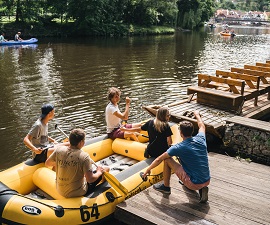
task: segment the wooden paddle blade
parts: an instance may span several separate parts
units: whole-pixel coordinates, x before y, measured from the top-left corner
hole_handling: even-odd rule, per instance
[[[113,175],[107,172],[105,172],[103,173],[105,177],[108,182],[117,192],[126,196],[128,194],[128,190],[116,179]]]

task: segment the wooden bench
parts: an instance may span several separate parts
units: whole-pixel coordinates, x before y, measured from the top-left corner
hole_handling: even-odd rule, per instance
[[[224,78],[231,78],[235,79],[244,80],[246,84],[244,91],[244,95],[246,100],[249,100],[254,98],[254,106],[257,106],[258,98],[259,94],[260,96],[259,88],[260,82],[260,78],[259,76],[243,74],[239,73],[226,71],[216,70],[216,76],[218,77],[220,76]]]
[[[244,69],[256,70],[266,72],[270,72],[270,68],[268,67],[258,66],[248,65],[244,65]]]
[[[265,67],[270,67],[270,60],[269,63],[262,63],[258,62],[257,61],[256,66]]]
[[[245,99],[244,94],[245,81],[243,81],[227,78],[212,76],[205,74],[198,74],[198,86],[194,86],[188,87],[187,92],[189,95],[197,93],[197,102],[203,104],[213,106],[217,108],[236,112],[237,113],[241,113],[243,104]],[[220,87],[224,88],[224,86],[228,86],[228,90],[218,90],[219,86]]]
[[[260,76],[260,80],[262,84],[260,84],[260,95],[267,93],[268,93],[268,99],[270,99],[270,82],[268,82],[270,76],[270,72],[266,72],[255,70],[248,69],[236,68],[232,67],[231,70],[231,72],[235,72],[249,75]],[[267,79],[268,77],[268,81]]]

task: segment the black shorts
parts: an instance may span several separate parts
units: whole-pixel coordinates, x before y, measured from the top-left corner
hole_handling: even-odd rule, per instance
[[[102,180],[102,176],[100,176],[97,180],[91,183],[87,183],[88,185],[88,189],[86,194],[84,195],[86,196],[93,192],[97,184]]]
[[[36,154],[34,158],[34,162],[35,161],[38,163],[43,163],[47,160],[47,156],[48,148],[45,148],[40,154]]]

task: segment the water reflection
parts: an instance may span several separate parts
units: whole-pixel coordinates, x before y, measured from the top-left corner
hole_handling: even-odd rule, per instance
[[[4,54],[6,52],[4,51],[9,51],[11,49],[17,50],[24,49],[36,49],[38,45],[39,44],[26,44],[22,45],[6,45],[0,46],[0,53]]]
[[[222,28],[211,29],[207,29],[196,32],[178,33],[174,35],[150,37],[137,37],[113,39],[77,39],[75,44],[73,40],[59,40],[45,39],[34,45],[1,48],[0,61],[1,74],[0,79],[2,86],[0,93],[1,110],[0,125],[1,161],[0,170],[16,164],[30,157],[31,153],[24,147],[22,140],[40,113],[40,108],[43,103],[50,102],[56,104],[56,117],[54,121],[67,133],[74,127],[80,127],[86,130],[88,138],[96,136],[105,132],[104,110],[107,103],[106,94],[109,87],[116,86],[120,88],[124,96],[136,97],[137,101],[132,101],[129,122],[140,121],[150,116],[140,109],[143,105],[156,104],[168,104],[186,98],[186,86],[197,82],[196,73],[203,73],[214,74],[216,69],[223,69],[227,70],[231,67],[241,67],[245,64],[253,64],[270,58],[269,29],[259,29],[259,35],[254,34],[254,28],[247,34],[245,29],[239,28],[233,28],[238,35],[232,39],[222,37],[218,34]],[[51,136],[58,138],[62,135],[54,129],[54,123],[49,126]],[[124,106],[120,102],[120,107]]]

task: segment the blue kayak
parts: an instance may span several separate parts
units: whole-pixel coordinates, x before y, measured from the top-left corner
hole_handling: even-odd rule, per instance
[[[19,45],[28,44],[32,44],[38,42],[38,39],[34,38],[30,38],[32,39],[18,41],[14,41],[12,40],[8,41],[4,41],[0,42],[0,45]]]

